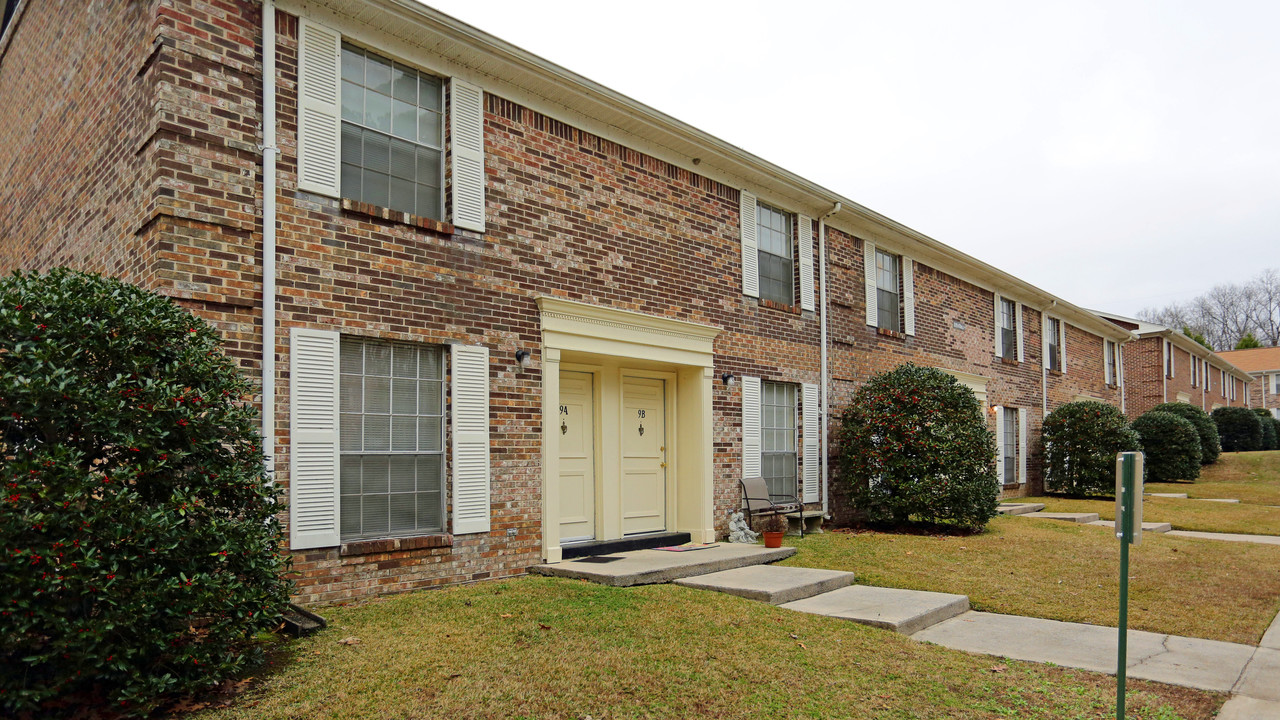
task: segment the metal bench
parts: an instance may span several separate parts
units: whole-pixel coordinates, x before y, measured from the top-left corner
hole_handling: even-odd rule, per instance
[[[791,501],[779,503],[773,500],[762,477],[740,478],[743,497],[743,508],[747,515],[748,523],[754,515],[780,515],[785,516],[792,513],[805,511],[803,504],[796,495],[787,495]],[[800,536],[804,536],[804,521],[800,525]]]

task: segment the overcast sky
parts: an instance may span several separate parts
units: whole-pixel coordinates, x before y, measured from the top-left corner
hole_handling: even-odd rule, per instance
[[[1026,2],[887,1],[865,2],[771,2],[503,0],[431,0],[434,7],[745,149],[896,220],[1082,306],[1126,314],[1194,296],[1219,283],[1248,279],[1267,267],[1280,267],[1280,2]]]

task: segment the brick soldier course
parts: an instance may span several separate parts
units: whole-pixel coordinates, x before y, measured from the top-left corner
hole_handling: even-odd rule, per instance
[[[276,105],[275,261],[274,346],[275,481],[294,499],[289,518],[300,602],[320,602],[520,574],[572,545],[559,539],[569,515],[559,476],[563,372],[577,368],[595,381],[594,521],[597,538],[624,534],[629,501],[617,455],[632,452],[617,439],[628,395],[609,383],[644,376],[666,389],[665,529],[688,532],[698,541],[724,537],[742,473],[775,467],[760,438],[790,438],[796,489],[811,509],[836,509],[821,486],[820,428],[869,376],[908,361],[943,368],[976,389],[994,430],[1009,412],[1020,464],[1001,490],[1011,497],[1040,491],[1037,439],[1043,413],[1082,396],[1121,406],[1126,392],[1103,366],[1107,341],[1133,354],[1132,334],[1089,312],[681,123],[426,8],[409,10],[390,0],[279,2],[274,10],[275,81],[263,87],[264,4],[242,0],[94,3],[72,14],[49,0],[23,2],[0,43],[0,166],[13,181],[1,188],[0,267],[39,270],[64,265],[115,275],[172,298],[219,328],[244,372],[260,381],[263,367],[263,101],[272,88]],[[292,469],[316,470],[312,431],[293,414],[317,397],[310,375],[296,379],[302,337],[320,342],[338,335],[444,351],[443,494],[438,531],[347,535]],[[321,162],[300,138],[299,90],[313,87],[323,33],[442,81],[441,211],[417,215],[316,189],[303,177]],[[791,259],[790,298],[754,287],[758,214],[775,218]],[[878,327],[873,246],[892,257],[897,315],[892,328]],[[1017,350],[1001,358],[998,330],[1000,298],[1015,303]],[[467,101],[473,87],[483,172],[468,175]],[[824,309],[827,322],[828,414],[819,410]],[[1060,324],[1061,362],[1047,360],[1048,317]],[[795,393],[791,415],[768,408],[770,389]],[[478,457],[473,429],[458,424],[484,406]],[[337,500],[341,476],[335,462],[321,468]]]

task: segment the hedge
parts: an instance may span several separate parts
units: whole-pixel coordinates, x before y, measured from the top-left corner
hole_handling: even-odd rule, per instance
[[[1248,408],[1236,407],[1221,407],[1214,410],[1211,415],[1216,424],[1221,438],[1222,450],[1228,452],[1255,451],[1263,448],[1263,432],[1261,419]]]
[[[1194,426],[1190,421],[1176,414],[1159,410],[1146,412],[1132,423],[1133,430],[1137,433],[1144,452],[1144,465],[1147,482],[1192,481],[1199,477],[1201,464],[1201,440]]]
[[[1195,428],[1199,437],[1201,446],[1201,465],[1208,465],[1217,462],[1221,451],[1221,443],[1216,425],[1210,415],[1200,408],[1188,403],[1173,402],[1156,405],[1152,410],[1172,413],[1190,421]]]
[[[1120,411],[1113,406],[1096,401],[1078,401],[1059,406],[1046,417],[1042,429],[1042,439],[1045,475],[1045,487],[1048,492],[1077,496],[1090,495],[1110,495],[1114,493],[1115,459],[1118,452],[1141,450],[1139,438]]]

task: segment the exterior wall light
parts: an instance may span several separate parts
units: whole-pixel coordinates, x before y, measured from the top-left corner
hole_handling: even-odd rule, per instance
[[[530,368],[532,364],[531,353],[527,350],[522,349],[516,351],[515,358],[521,370],[525,370]]]
[[[736,378],[734,374],[726,372],[721,375],[722,382],[728,387],[733,387],[736,383]]]

